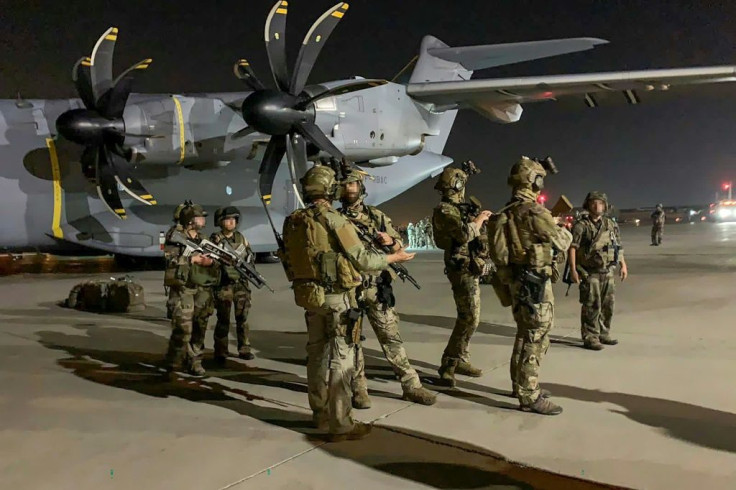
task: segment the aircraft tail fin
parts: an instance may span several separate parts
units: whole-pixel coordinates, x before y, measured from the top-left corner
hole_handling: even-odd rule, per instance
[[[441,82],[460,80],[469,80],[473,72],[463,67],[461,63],[440,58],[432,54],[433,50],[450,48],[447,44],[436,38],[428,35],[422,39],[419,55],[394,78],[395,83],[404,83]],[[425,116],[430,130],[425,139],[425,149],[436,154],[442,154],[457,113],[456,109],[440,111],[428,111]],[[413,63],[413,70],[409,76],[409,69]]]

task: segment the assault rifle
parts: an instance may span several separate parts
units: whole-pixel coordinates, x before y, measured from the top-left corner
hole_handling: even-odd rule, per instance
[[[206,239],[201,240],[199,244],[191,240],[182,233],[177,231],[170,236],[169,241],[184,247],[183,255],[187,257],[196,252],[203,254],[222,264],[233,267],[240,275],[242,279],[245,279],[259,289],[265,287],[273,293],[274,291],[267,283],[265,279],[256,269],[252,262],[252,257],[245,258],[241,257],[228,243],[224,242],[220,245],[214,243]]]
[[[364,242],[371,243],[373,248],[379,250],[384,253],[388,254],[392,253],[390,248],[388,246],[378,245],[379,241],[378,232],[371,235],[362,227],[356,224],[356,229],[359,236]],[[422,288],[415,279],[410,274],[404,265],[399,263],[393,263],[389,265],[399,278],[404,282],[408,281],[418,289]],[[385,219],[382,215],[379,231],[384,232],[386,231]]]

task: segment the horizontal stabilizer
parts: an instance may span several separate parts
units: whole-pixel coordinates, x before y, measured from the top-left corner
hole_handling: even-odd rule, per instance
[[[596,45],[607,44],[606,40],[594,38],[571,38],[565,39],[513,43],[458,47],[429,48],[428,53],[438,58],[460,64],[466,69],[471,71],[506,65],[593,49]]]

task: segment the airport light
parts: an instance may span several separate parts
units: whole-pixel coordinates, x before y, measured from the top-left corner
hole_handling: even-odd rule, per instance
[[[731,181],[727,182],[722,183],[722,188],[724,191],[728,191],[728,199],[732,201],[732,190],[733,186]]]
[[[545,194],[540,194],[540,195],[538,198],[538,202],[543,205],[546,203],[547,198]]]

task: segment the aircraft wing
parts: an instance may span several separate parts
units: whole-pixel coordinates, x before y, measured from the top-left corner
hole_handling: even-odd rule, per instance
[[[731,82],[736,81],[736,66],[717,66],[712,67],[669,69],[548,76],[440,82],[412,83],[407,86],[407,92],[412,98],[424,102],[432,103],[441,108],[472,108],[485,115],[494,116],[490,112],[492,108],[505,105],[555,100],[564,97],[579,97],[592,107],[598,106],[595,93],[623,92],[629,103],[635,104],[639,102],[638,92],[661,90],[666,90],[673,86],[704,83]]]

